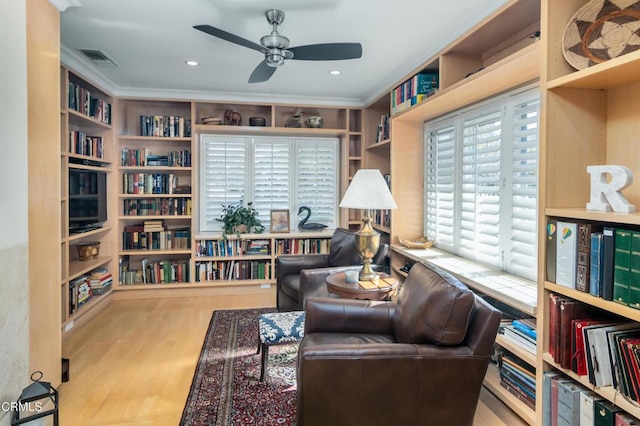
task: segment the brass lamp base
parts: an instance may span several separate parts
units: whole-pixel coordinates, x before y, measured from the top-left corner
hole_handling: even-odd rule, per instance
[[[362,217],[363,224],[360,230],[355,234],[356,238],[356,247],[363,259],[363,267],[360,272],[359,277],[360,280],[364,281],[373,279],[377,274],[371,267],[372,261],[379,248],[380,242],[380,234],[372,228],[371,223],[372,220],[370,211],[367,211],[363,218]]]

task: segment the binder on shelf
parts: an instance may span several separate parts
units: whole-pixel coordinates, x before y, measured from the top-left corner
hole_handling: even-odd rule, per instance
[[[598,297],[602,297],[602,274],[603,270],[602,266],[603,260],[603,236],[602,232],[595,232],[591,234],[590,268],[589,293],[593,296]]]
[[[614,248],[615,239],[614,228],[608,227],[603,228],[603,242],[602,246],[603,250],[602,277],[602,298],[609,301],[613,300],[613,281],[614,259],[615,246]]]
[[[557,242],[557,219],[553,218],[547,218],[546,237],[546,280],[552,282],[556,283],[556,264]]]
[[[577,241],[577,224],[572,222],[557,221],[558,231],[557,239],[556,280],[556,284],[570,288],[575,288],[576,280]]]
[[[631,257],[631,232],[623,229],[616,228],[614,242],[614,260],[613,283],[613,301],[627,306],[629,300],[630,269]]]

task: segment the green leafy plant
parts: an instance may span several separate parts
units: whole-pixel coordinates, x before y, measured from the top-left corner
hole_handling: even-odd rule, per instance
[[[234,233],[239,237],[241,232],[249,232],[260,233],[264,231],[265,227],[258,218],[258,212],[252,206],[252,202],[248,202],[246,206],[241,202],[237,204],[222,205],[223,209],[220,218],[215,219],[215,220],[223,223],[223,238],[226,238],[230,234]]]

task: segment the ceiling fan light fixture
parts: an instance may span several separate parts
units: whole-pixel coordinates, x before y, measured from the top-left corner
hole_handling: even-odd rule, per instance
[[[263,46],[267,48],[271,48],[284,49],[288,48],[290,43],[288,38],[274,32],[268,35],[262,37],[260,41]]]
[[[337,75],[341,74],[341,71],[337,70],[331,70],[328,72],[332,75]]]
[[[268,65],[275,68],[284,65],[284,55],[283,57],[280,53],[276,53],[272,52],[271,53],[267,53],[267,54],[264,59],[267,64]]]
[[[193,60],[187,60],[186,59],[185,64],[191,67],[195,67],[199,65],[199,63],[197,61]]]

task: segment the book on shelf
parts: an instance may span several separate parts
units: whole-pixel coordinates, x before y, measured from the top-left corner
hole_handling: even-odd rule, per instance
[[[580,394],[580,418],[579,416],[580,425],[594,425],[594,402],[603,399],[592,391],[585,391]]]
[[[537,339],[536,324],[536,318],[523,318],[521,319],[517,319],[512,321],[512,325],[521,332],[525,334],[529,337],[535,340]]]
[[[615,414],[624,411],[617,406],[610,402],[606,400],[595,400],[594,403],[594,426],[605,426],[615,425]]]
[[[588,391],[585,387],[573,381],[558,382],[558,424],[575,425],[579,424],[580,416],[580,393]]]
[[[554,370],[548,370],[543,373],[542,380],[543,389],[542,392],[542,410],[543,426],[550,426],[552,423],[551,416],[552,408],[552,403],[551,399],[552,393],[552,381],[557,378],[561,377],[561,373]],[[557,410],[557,404],[556,406],[556,412]]]
[[[591,234],[590,266],[589,285],[589,293],[593,296],[598,297],[602,297],[602,274],[603,270],[602,266],[604,253],[602,245],[603,241],[603,236],[602,232],[595,232]]]
[[[140,136],[161,137],[191,137],[191,120],[180,116],[140,115]]]
[[[590,273],[591,265],[590,261],[591,251],[591,234],[598,231],[603,227],[587,222],[579,222],[577,225],[577,250],[576,273],[576,282],[575,286],[576,290],[589,293],[590,289]]]
[[[509,340],[509,341],[535,355],[536,353],[536,340],[532,339],[525,334],[521,332],[512,325],[504,325],[501,330],[505,339]]]
[[[557,241],[557,219],[553,218],[547,218],[546,235],[546,245],[545,243],[546,251],[546,280],[552,282],[556,282],[556,263]]]

